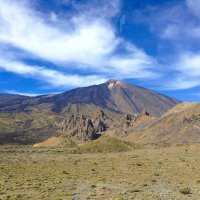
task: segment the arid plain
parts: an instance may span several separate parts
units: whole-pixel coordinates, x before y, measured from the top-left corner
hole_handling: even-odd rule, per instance
[[[195,200],[199,199],[200,193],[200,145],[194,145],[190,146],[182,146],[166,148],[158,148],[138,147],[126,152],[102,153],[71,153],[65,148],[41,148],[37,149],[30,146],[0,146],[0,199],[4,200],[9,199],[36,199],[34,200],[43,199],[63,200],[80,199],[120,200],[129,199],[146,199],[150,200],[159,199],[176,199],[181,200],[188,199]]]
[[[182,200],[186,199],[199,200],[200,194],[200,103],[183,103],[179,101],[143,88],[132,86],[122,82],[111,80],[103,84],[80,88],[56,95],[50,95],[34,97],[27,97],[16,95],[1,95],[0,120],[0,200],[84,200],[88,199],[95,200],[127,200],[131,199],[150,200],[164,200],[175,199]]]

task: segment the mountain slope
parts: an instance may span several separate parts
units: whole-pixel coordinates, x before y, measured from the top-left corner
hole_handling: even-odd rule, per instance
[[[108,88],[109,88],[111,95],[111,101],[115,104],[116,108],[124,113],[131,113],[129,114],[139,113],[145,110],[151,115],[156,116],[160,116],[163,114],[175,105],[179,103],[180,103],[180,101],[170,98],[164,95],[162,95],[147,89],[141,87],[129,85],[129,84],[117,81],[113,81],[111,80],[106,83]]]
[[[144,130],[140,132],[135,135],[135,142],[136,140],[142,143],[159,144],[174,145],[189,144],[196,143],[200,143],[200,104],[198,103],[183,103],[176,106],[167,112],[165,115],[158,119],[154,120],[152,124],[144,129]]]
[[[119,81],[112,80],[99,85],[95,85],[87,87],[74,89],[60,94],[38,96],[36,97],[12,96],[7,96],[10,98],[0,98],[2,105],[0,108],[0,143],[34,143],[42,141],[52,136],[62,135],[66,135],[82,141],[92,140],[99,137],[114,126],[117,127],[126,134],[126,123],[130,123],[124,116],[130,116],[133,129],[135,120],[138,124],[138,120],[137,116],[142,112],[154,116],[160,116],[166,112],[180,101],[168,97],[140,87],[134,86]],[[146,124],[151,118],[146,117]],[[120,135],[119,131],[115,131]]]
[[[141,113],[136,116],[131,115],[127,114],[120,117],[112,122],[109,127],[110,128],[105,131],[104,135],[113,137],[128,142],[132,142],[133,144],[146,145],[168,146],[179,145],[187,145],[200,143],[200,103],[182,103],[169,110],[166,114],[161,117],[153,117],[148,115],[148,113]]]
[[[97,85],[81,88],[76,89],[51,97],[44,98],[42,102],[53,102],[53,111],[60,112],[70,103],[89,104],[93,104],[100,107],[109,109],[117,112],[133,114],[143,112],[141,111],[145,110],[151,115],[160,116],[170,109],[172,107],[181,102],[179,101],[168,97],[140,87],[129,85],[129,84],[113,80],[111,80],[103,84]]]
[[[139,113],[145,110],[151,115],[156,116],[160,116],[166,112],[171,108],[181,102],[177,100],[144,88],[130,85],[126,83],[114,80],[107,81],[109,82],[98,85],[74,89],[60,94],[54,95],[39,96],[34,98],[30,98],[25,100],[19,105],[14,105],[10,106],[10,109],[24,110],[29,106],[35,106],[40,105],[45,103],[52,106],[52,111],[58,113],[62,112],[69,104],[92,104],[98,106],[102,108],[110,109],[112,111],[122,113],[127,113],[132,114]]]
[[[0,94],[0,107],[2,107],[9,106],[15,104],[13,105],[17,104],[21,104],[23,101],[24,100],[28,99],[31,97],[21,95],[11,94],[7,94],[4,93]]]

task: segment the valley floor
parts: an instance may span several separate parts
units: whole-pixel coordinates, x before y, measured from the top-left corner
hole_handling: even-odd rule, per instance
[[[187,199],[196,200],[200,199],[200,145],[188,146],[165,148],[156,149],[150,148],[138,149],[123,153],[108,153],[104,154],[100,153],[82,154],[68,154],[62,149],[37,149],[26,146],[0,146],[0,200],[9,199],[31,199],[38,200],[42,199],[47,200],[83,200],[87,199],[114,200],[138,199],[145,200],[157,200],[155,199],[167,200],[171,199],[182,200]]]

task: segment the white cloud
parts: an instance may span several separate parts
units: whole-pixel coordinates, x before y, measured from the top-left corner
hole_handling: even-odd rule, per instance
[[[157,63],[152,59],[150,57],[146,57],[142,52],[136,55],[132,55],[121,57],[123,56],[114,56],[114,57],[110,59],[110,66],[114,66],[113,72],[114,71],[118,71],[120,72],[119,77],[134,78],[140,79],[145,78],[150,78],[152,79],[158,76],[160,76],[159,75],[151,71],[151,69],[153,65],[153,63],[155,63],[154,67],[155,67]],[[149,69],[149,70],[146,69],[150,68]]]
[[[179,63],[178,63],[176,68],[183,73],[189,77],[200,77],[200,54],[196,54],[188,53],[189,54],[185,54],[181,55]]]
[[[108,7],[104,6],[95,10],[94,9],[90,9],[77,16],[61,20],[56,17],[54,13],[51,16],[51,21],[55,21],[55,23],[51,24],[45,18],[44,14],[38,13],[28,5],[23,3],[28,1],[4,0],[0,0],[0,41],[17,47],[41,59],[49,61],[54,63],[60,67],[69,69],[72,63],[73,65],[73,69],[77,69],[92,71],[93,73],[111,77],[117,76],[120,78],[154,78],[157,74],[152,72],[154,69],[156,62],[142,50],[133,45],[127,44],[127,42],[116,36],[115,30],[106,17],[111,17],[119,11],[119,1],[117,0],[111,2]],[[43,74],[46,73],[54,85],[57,81],[52,77],[57,76],[60,80],[64,80],[66,86],[66,78],[52,70],[46,71],[42,68],[35,68]],[[121,53],[116,54],[115,51],[122,46],[126,53],[122,55]],[[68,75],[68,80],[72,77],[77,79],[77,82],[81,83],[80,76],[76,75]],[[95,12],[101,13],[103,17],[95,17]],[[100,77],[95,75],[88,78],[91,79],[95,82],[93,79]],[[12,69],[18,70],[14,62],[15,68]],[[107,9],[111,7],[111,11]]]
[[[200,0],[184,0],[178,3],[174,1],[167,3],[160,4],[159,6],[148,6],[144,9],[134,13],[134,19],[136,23],[144,23],[149,25],[151,31],[159,36],[163,39],[166,39],[173,42],[175,47],[178,42],[180,47],[181,44],[184,46],[186,42],[190,41],[193,39],[199,39],[200,27],[199,23],[200,11]]]
[[[106,81],[107,79],[104,78],[99,76],[88,76],[74,75],[66,74],[59,72],[55,70],[48,69],[44,67],[34,66],[30,66],[20,62],[11,60],[13,61],[4,60],[0,59],[0,70],[6,70],[4,71],[15,73],[26,77],[30,77],[36,79],[49,84],[54,87],[64,87],[69,86],[73,87],[82,86],[87,86],[93,84],[98,84]]]
[[[80,1],[73,0],[70,2],[74,9],[75,9],[80,13],[85,16],[88,16],[93,19],[94,18],[98,18],[105,19],[111,18],[119,14],[121,10],[121,2],[124,0],[100,0],[102,1],[96,0],[85,0],[84,2]]]
[[[17,5],[16,2],[4,1],[4,0],[0,2],[1,20],[2,28],[0,32],[0,39],[1,41],[10,43],[14,45],[32,53],[44,59],[55,62],[76,62],[81,63],[85,65],[92,65],[102,57],[103,55],[112,51],[116,44],[114,33],[109,25],[103,24],[98,21],[92,22],[89,24],[85,24],[81,20],[83,19],[76,19],[74,23],[75,28],[73,31],[71,27],[68,27],[68,30],[61,30],[48,24],[43,20],[37,16],[35,12],[22,6]]]
[[[89,5],[84,5],[77,3],[73,5],[81,13],[75,16],[63,18],[53,11],[45,14],[40,13],[26,0],[0,0],[0,69],[27,77],[37,79],[53,87],[72,87],[85,86],[105,82],[107,78],[113,78],[122,79],[126,78],[145,79],[153,79],[160,78],[160,71],[164,72],[166,65],[160,66],[156,59],[148,55],[141,49],[121,38],[117,36],[115,28],[109,23],[111,18],[120,12],[119,0],[110,1],[104,0],[101,8],[101,6],[91,9],[94,5],[94,1],[89,1]],[[171,40],[174,46],[177,44],[180,46],[180,42],[192,37],[196,39],[200,38],[200,26],[196,26],[189,17],[188,10],[184,13],[183,4],[165,8],[151,9],[157,14],[149,16],[150,25],[153,30],[159,33],[162,39]],[[176,61],[168,61],[167,73],[172,72],[173,75],[167,78],[168,82],[163,79],[161,83],[157,83],[165,89],[170,90],[186,89],[195,87],[200,85],[200,54],[191,52],[185,54],[180,48],[175,55]],[[22,62],[22,58],[30,55],[36,59],[51,62],[58,66],[56,69],[51,69],[46,66],[45,67],[28,65]],[[198,14],[199,6],[199,1],[191,0],[186,0],[186,4],[192,13]],[[21,54],[18,52],[11,53],[5,49],[5,45],[12,45],[22,50],[26,54]],[[74,74],[69,74],[65,71],[71,70],[77,72]],[[79,70],[90,74],[86,76],[80,74]],[[125,16],[120,23],[124,24]],[[108,6],[103,5],[106,1]],[[117,51],[122,49],[122,53]]]
[[[190,77],[181,76],[183,75],[181,74],[180,74],[175,77],[171,79],[172,80],[165,82],[167,81],[162,82],[162,86],[161,89],[166,90],[181,90],[190,89],[196,87],[200,85],[200,81],[198,79],[194,79]]]
[[[191,10],[195,15],[200,16],[200,1],[198,0],[186,0],[186,5],[187,5],[190,10],[191,8]]]
[[[177,37],[179,37],[179,33],[180,35],[179,30],[179,29],[177,25],[170,25],[166,26],[166,27],[163,31],[161,35],[161,37],[165,39],[169,39]]]
[[[176,71],[176,72],[175,76],[170,79],[171,80],[166,83],[164,80],[164,84],[163,87],[168,90],[177,90],[188,89],[196,87],[200,85],[200,54],[195,54],[190,52],[188,53],[183,53],[178,56],[177,59],[176,63],[172,64],[172,70]]]
[[[13,90],[5,90],[4,93],[11,94],[16,94],[26,96],[33,97],[43,95],[41,94],[33,93],[29,92],[31,93],[26,92],[22,92]]]
[[[105,54],[111,53],[118,43],[111,26],[98,20],[91,22],[85,22],[82,16],[71,19],[67,19],[72,21],[74,28],[70,27],[70,23],[65,22],[67,27],[64,31],[55,26],[54,27],[46,23],[43,19],[39,18],[37,13],[22,5],[12,1],[6,0],[0,1],[1,21],[3,25],[0,34],[0,40],[15,45],[40,57],[47,60],[60,63],[71,62],[80,63],[79,67],[89,65],[94,65],[96,66]]]
[[[159,47],[161,50],[161,55],[160,60],[162,60],[160,68],[163,74],[163,78],[159,81],[155,81],[154,85],[157,85],[158,89],[173,90],[181,90],[188,89],[200,86],[200,55],[199,51],[200,27],[199,19],[200,15],[200,0],[185,0],[179,3],[171,2],[154,7],[148,6],[143,10],[136,11],[134,15],[136,22],[143,23],[147,24],[155,38],[155,35],[159,36],[158,40],[159,42]],[[159,48],[158,53],[159,55]]]

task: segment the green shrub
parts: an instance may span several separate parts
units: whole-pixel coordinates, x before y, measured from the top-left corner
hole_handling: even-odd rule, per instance
[[[180,193],[185,194],[190,194],[191,193],[191,189],[187,187],[183,188],[180,188],[179,191]]]

